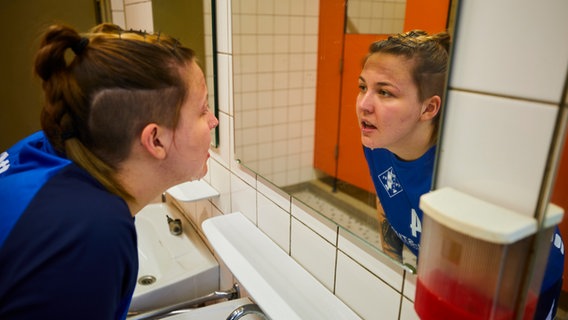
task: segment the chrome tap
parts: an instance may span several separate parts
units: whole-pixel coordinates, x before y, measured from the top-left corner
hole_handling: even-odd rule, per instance
[[[233,311],[226,320],[235,320],[240,319],[244,316],[249,314],[253,314],[258,315],[263,319],[269,320],[269,317],[265,315],[258,305],[254,303],[249,303],[251,304],[247,304],[240,306],[234,310]]]

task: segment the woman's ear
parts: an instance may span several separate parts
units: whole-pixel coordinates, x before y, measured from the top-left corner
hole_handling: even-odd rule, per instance
[[[420,118],[423,120],[430,120],[434,118],[438,113],[440,111],[441,105],[441,99],[438,95],[434,95],[426,100],[423,105],[423,108],[422,113]]]
[[[167,150],[166,146],[169,145],[171,137],[170,136],[169,131],[165,129],[154,123],[149,123],[151,124],[146,125],[142,131],[140,137],[141,143],[144,149],[152,156],[157,159],[164,159],[167,154]]]

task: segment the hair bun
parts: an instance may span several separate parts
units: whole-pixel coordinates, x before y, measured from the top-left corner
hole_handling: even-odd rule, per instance
[[[89,43],[89,39],[85,37],[81,37],[76,43],[71,46],[71,49],[77,56],[81,55],[84,50],[88,44]]]

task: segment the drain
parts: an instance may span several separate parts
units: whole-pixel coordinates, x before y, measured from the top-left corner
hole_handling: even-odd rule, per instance
[[[145,286],[150,285],[156,282],[156,278],[154,276],[150,275],[143,275],[145,276],[141,276],[138,280],[138,284]]]

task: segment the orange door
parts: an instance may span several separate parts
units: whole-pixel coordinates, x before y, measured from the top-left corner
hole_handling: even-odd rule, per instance
[[[336,177],[340,180],[344,181],[370,192],[375,193],[374,188],[364,156],[361,141],[361,137],[356,112],[356,99],[359,91],[358,86],[358,80],[362,67],[363,61],[368,52],[369,45],[373,42],[378,40],[385,39],[387,35],[345,34],[343,74],[341,89],[341,101],[339,125],[337,171]]]
[[[374,193],[372,182],[364,159],[355,109],[358,86],[358,77],[362,67],[362,63],[371,42],[386,38],[388,35],[344,34],[346,0],[321,0],[320,5],[320,13],[318,53],[319,54],[316,101],[316,123],[314,167],[333,177]],[[404,30],[420,29],[430,32],[438,32],[446,29],[449,4],[449,0],[424,1],[416,0],[407,0]]]

